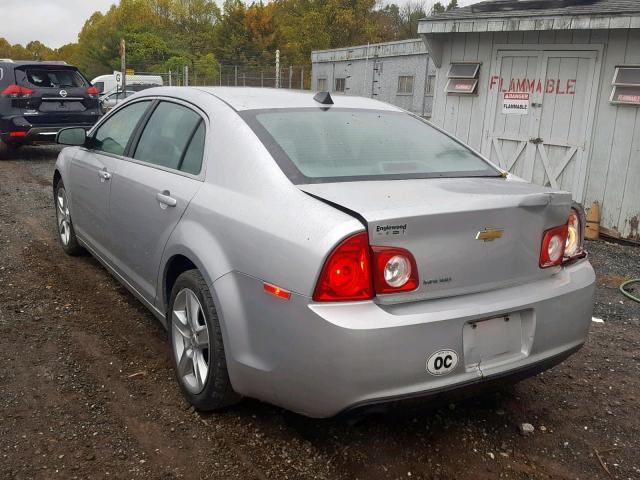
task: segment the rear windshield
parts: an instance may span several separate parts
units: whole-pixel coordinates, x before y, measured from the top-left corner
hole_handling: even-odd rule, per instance
[[[26,67],[24,71],[27,82],[32,86],[43,88],[64,88],[83,87],[88,84],[85,80],[76,70],[70,69],[49,69],[34,67]]]
[[[344,109],[283,109],[246,111],[241,114],[270,151],[286,175],[295,183],[321,183],[338,181],[402,179],[440,177],[499,176],[500,172],[463,145],[419,118],[404,112]]]

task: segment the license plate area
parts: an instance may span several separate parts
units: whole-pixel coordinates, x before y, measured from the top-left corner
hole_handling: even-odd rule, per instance
[[[463,339],[465,363],[466,370],[472,370],[479,367],[492,367],[515,361],[528,356],[533,342],[533,315],[529,312],[516,312],[497,317],[466,323],[463,328]]]

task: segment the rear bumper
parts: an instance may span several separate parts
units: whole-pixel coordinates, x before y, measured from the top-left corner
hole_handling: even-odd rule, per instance
[[[564,268],[552,277],[532,283],[487,292],[399,305],[382,307],[373,302],[318,304],[303,296],[293,294],[289,302],[263,294],[261,281],[239,274],[228,274],[214,283],[214,290],[222,316],[230,378],[236,392],[264,400],[310,416],[327,417],[357,406],[416,396],[431,395],[481,384],[495,379],[531,375],[560,361],[579,348],[585,341],[591,321],[595,275],[588,261],[584,260]],[[456,351],[459,358],[457,366],[447,375],[435,376],[427,372],[426,363],[431,354],[444,349]],[[512,318],[501,341],[501,324],[491,337],[474,337],[473,324],[481,320],[507,316]]]
[[[38,122],[32,122],[28,116],[19,115],[0,118],[0,138],[7,143],[17,144],[36,143],[53,143],[59,130],[70,127],[81,127],[89,130],[96,122],[101,117],[96,114],[87,114],[84,118],[78,119],[76,115],[73,122],[66,123],[61,121],[54,115],[38,115]]]

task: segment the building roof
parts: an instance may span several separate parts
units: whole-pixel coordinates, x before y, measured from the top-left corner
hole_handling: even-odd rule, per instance
[[[640,1],[636,0],[490,0],[434,15],[424,21],[505,18],[538,16],[576,16],[617,15],[636,14],[640,13]]]
[[[393,57],[407,55],[423,55],[427,53],[426,46],[421,38],[396,41],[345,47],[326,50],[316,50],[311,53],[312,63],[330,62],[372,58],[374,56],[379,58],[386,57]]]
[[[640,28],[640,0],[490,0],[428,17],[420,21],[418,31],[428,43],[429,39],[424,37],[436,34],[464,32],[499,32],[522,31],[569,30],[616,29]],[[432,48],[427,47],[433,55]]]

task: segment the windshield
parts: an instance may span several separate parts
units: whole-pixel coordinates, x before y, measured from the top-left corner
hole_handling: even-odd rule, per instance
[[[46,88],[56,88],[83,87],[87,84],[81,75],[76,71],[72,69],[56,69],[34,68],[28,68],[24,70],[28,82],[35,87]]]
[[[338,109],[283,109],[263,111],[248,111],[241,114],[267,147],[282,169],[294,183],[320,183],[337,181],[401,179],[439,177],[483,176],[500,176],[499,172],[465,146],[415,116],[402,112],[368,110]]]

